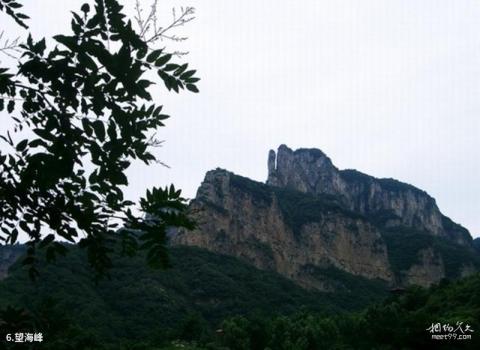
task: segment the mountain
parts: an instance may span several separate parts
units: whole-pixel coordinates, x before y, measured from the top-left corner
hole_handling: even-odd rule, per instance
[[[213,251],[238,257],[264,270],[273,270],[308,288],[333,292],[339,286],[329,272],[333,270],[384,282],[393,287],[402,287],[414,284],[427,286],[446,278],[454,279],[468,275],[479,269],[480,259],[468,230],[457,224],[441,213],[432,197],[414,186],[391,179],[380,179],[352,170],[338,170],[323,152],[317,149],[301,149],[294,151],[282,144],[276,152],[270,151],[268,157],[268,178],[266,183],[257,182],[222,169],[209,170],[189,208],[198,225],[194,231],[178,231],[172,238],[173,244],[198,246]]]
[[[39,324],[46,341],[40,349],[188,349],[298,349],[343,348],[367,349],[428,348],[432,343],[427,328],[434,322],[467,322],[477,331],[480,300],[477,293],[480,277],[479,239],[472,240],[468,231],[441,213],[432,197],[413,186],[391,179],[378,179],[354,170],[338,170],[324,153],[315,149],[291,150],[282,145],[277,152],[270,151],[268,159],[269,174],[266,183],[257,182],[222,169],[208,171],[189,209],[198,226],[194,231],[171,231],[169,250],[173,268],[159,271],[146,267],[144,253],[131,257],[113,256],[113,267],[108,278],[96,282],[88,265],[85,251],[74,245],[68,245],[69,254],[47,265],[40,249],[37,264],[41,278],[33,284],[20,261],[25,246],[0,246],[0,334],[11,333],[32,322]],[[465,348],[479,348],[475,337]],[[432,286],[429,290],[411,285]],[[451,348],[452,343],[446,342],[444,349]],[[447,281],[474,274],[458,281]]]
[[[447,238],[461,245],[471,245],[472,238],[466,229],[454,223],[440,212],[434,199],[425,192],[413,186],[391,179],[378,179],[354,170],[338,170],[324,153],[316,149],[301,149],[293,151],[283,144],[278,150],[278,155],[271,149],[268,160],[268,185],[287,188],[305,193],[320,195],[332,195],[339,199],[343,206],[354,212],[367,216],[378,225],[384,228],[398,227],[411,228],[435,236]]]
[[[74,245],[68,245],[68,254],[53,263],[45,264],[42,251],[38,251],[40,276],[36,283],[30,280],[26,269],[19,261],[10,267],[8,276],[0,282],[0,333],[6,334],[2,321],[2,311],[9,307],[22,307],[41,321],[41,328],[50,349],[64,349],[66,340],[70,350],[75,348],[74,341],[84,342],[85,338],[99,340],[98,344],[90,345],[90,349],[100,349],[99,343],[116,344],[131,342],[136,344],[144,340],[154,341],[179,338],[182,327],[193,318],[198,326],[204,327],[211,332],[226,318],[235,315],[249,316],[255,314],[276,315],[288,315],[304,308],[324,314],[330,314],[360,309],[386,296],[388,292],[385,285],[362,278],[340,273],[336,278],[344,286],[336,294],[303,289],[288,279],[272,271],[263,271],[237,258],[210,252],[194,247],[171,247],[169,251],[172,267],[166,270],[157,270],[146,267],[144,254],[133,257],[114,256],[112,269],[109,277],[96,282],[88,265],[85,251]],[[22,246],[0,246],[0,255],[12,255],[12,249],[23,251]]]
[[[31,316],[38,322],[45,340],[37,349],[55,350],[86,349],[105,350],[190,349],[194,350],[247,349],[399,349],[452,348],[478,349],[480,339],[475,335],[480,326],[480,273],[451,283],[445,281],[428,289],[413,287],[385,298],[388,294],[381,284],[345,273],[331,277],[347,286],[332,294],[304,289],[273,271],[262,271],[236,258],[214,253],[195,247],[171,247],[170,252],[173,268],[159,271],[147,268],[142,254],[132,258],[116,256],[109,278],[94,282],[86,260],[85,251],[75,246],[69,246],[69,254],[54,263],[44,265],[44,259],[39,259],[40,279],[35,284],[30,280],[26,269],[16,262],[9,270],[9,276],[0,282],[0,333],[5,334],[24,329],[32,330]],[[460,343],[453,340],[432,341],[428,327],[437,322],[457,326],[458,321],[474,330],[473,337]],[[0,246],[0,253],[11,252],[12,247]]]

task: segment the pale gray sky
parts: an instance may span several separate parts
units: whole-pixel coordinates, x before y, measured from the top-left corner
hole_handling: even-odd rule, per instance
[[[182,1],[159,0],[163,9],[168,10],[174,5],[188,5],[197,7],[197,19],[183,31],[191,37],[181,48],[191,51],[187,59],[199,72],[201,93],[196,95],[186,93],[174,96],[161,87],[156,90],[158,100],[172,117],[159,135],[167,141],[157,154],[172,168],[136,166],[130,170],[131,184],[127,191],[132,198],[138,197],[148,187],[174,183],[192,198],[206,171],[216,167],[221,167],[262,182],[267,176],[267,151],[284,142],[292,148],[316,146],[328,154],[339,168],[353,168],[378,177],[393,177],[424,189],[436,198],[441,211],[468,228],[475,237],[480,235],[480,4],[477,0],[376,0],[232,1],[220,0]],[[78,9],[84,1],[72,0],[25,1],[32,33],[37,38],[69,31],[70,10]],[[16,26],[2,16],[1,25],[11,37],[20,32]],[[132,10],[134,0],[123,0],[128,9]],[[147,6],[151,1],[141,0]]]

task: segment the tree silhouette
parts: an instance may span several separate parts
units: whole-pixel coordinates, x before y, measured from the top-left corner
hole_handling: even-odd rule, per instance
[[[167,89],[177,92],[183,89],[198,93],[196,71],[188,69],[188,64],[172,63],[172,54],[150,48],[146,40],[133,29],[131,21],[122,13],[122,6],[115,0],[95,0],[93,8],[87,3],[81,6],[81,11],[73,14],[71,25],[72,34],[52,37],[59,44],[48,49],[45,39],[35,41],[30,34],[28,40],[16,48],[22,54],[15,71],[0,67],[0,111],[5,110],[14,122],[14,128],[0,137],[7,146],[0,153],[0,239],[6,243],[15,243],[21,231],[29,236],[27,255],[24,261],[32,277],[36,277],[36,249],[44,249],[48,260],[54,260],[57,254],[65,254],[66,248],[56,238],[78,243],[87,250],[89,261],[98,275],[104,274],[110,266],[114,242],[120,242],[124,254],[133,254],[139,249],[146,249],[148,263],[153,266],[164,266],[168,264],[168,257],[165,247],[167,230],[171,227],[192,227],[193,223],[185,215],[186,201],[173,185],[168,188],[152,188],[140,202],[140,210],[135,210],[135,204],[124,199],[122,190],[128,183],[126,171],[133,162],[153,163],[158,161],[151,151],[158,144],[155,133],[169,116],[162,113],[162,106],[155,104],[148,88],[154,83],[145,76],[154,70]],[[25,28],[28,17],[20,12],[21,4],[12,0],[0,0],[0,10]]]

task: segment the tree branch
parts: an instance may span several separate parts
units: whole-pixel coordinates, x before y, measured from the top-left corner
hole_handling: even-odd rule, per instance
[[[15,59],[19,58],[14,54],[16,54],[20,53],[19,46],[19,37],[18,37],[13,40],[9,40],[7,37],[2,45],[1,43],[0,46],[0,53],[2,53],[11,58]],[[3,29],[0,33],[0,44],[1,42],[2,41],[4,34]]]
[[[154,0],[146,17],[142,15],[143,11],[139,0],[136,0],[135,7],[136,14],[134,18],[139,28],[139,35],[144,39],[147,44],[152,44],[160,40],[167,40],[175,42],[181,42],[185,41],[189,38],[171,33],[172,30],[183,26],[195,19],[195,7],[180,7],[180,15],[177,15],[177,11],[174,7],[172,10],[172,20],[167,26],[160,26],[158,22],[158,0]],[[183,56],[189,53],[185,51],[175,51],[170,54],[178,56]]]

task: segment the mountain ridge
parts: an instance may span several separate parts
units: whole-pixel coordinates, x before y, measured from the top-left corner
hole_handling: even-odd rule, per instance
[[[294,151],[281,144],[276,154],[272,149],[268,156],[268,178],[266,183],[257,182],[218,168],[207,173],[190,207],[199,224],[196,230],[189,232],[180,230],[172,239],[173,244],[195,245],[209,250],[239,257],[263,269],[271,269],[290,278],[307,288],[326,289],[324,279],[313,276],[312,268],[324,269],[332,266],[351,274],[385,281],[392,286],[404,286],[415,284],[426,286],[439,282],[443,278],[458,278],[478,270],[479,263],[469,231],[457,224],[441,213],[432,197],[422,190],[393,179],[378,179],[354,170],[338,170],[324,153],[317,149],[301,149]]]
[[[425,230],[432,234],[450,238],[463,245],[472,245],[472,239],[468,231],[442,214],[436,204],[436,200],[426,192],[412,185],[390,178],[378,178],[350,169],[340,171],[322,151],[315,149],[300,149],[293,151],[285,145],[281,145],[276,153],[270,149],[268,163],[269,174],[266,183],[275,186],[292,188],[301,192],[313,193],[317,194],[324,193],[336,195],[344,199],[344,205],[353,210],[368,215],[390,214],[389,222],[385,223],[391,226],[407,226]]]

